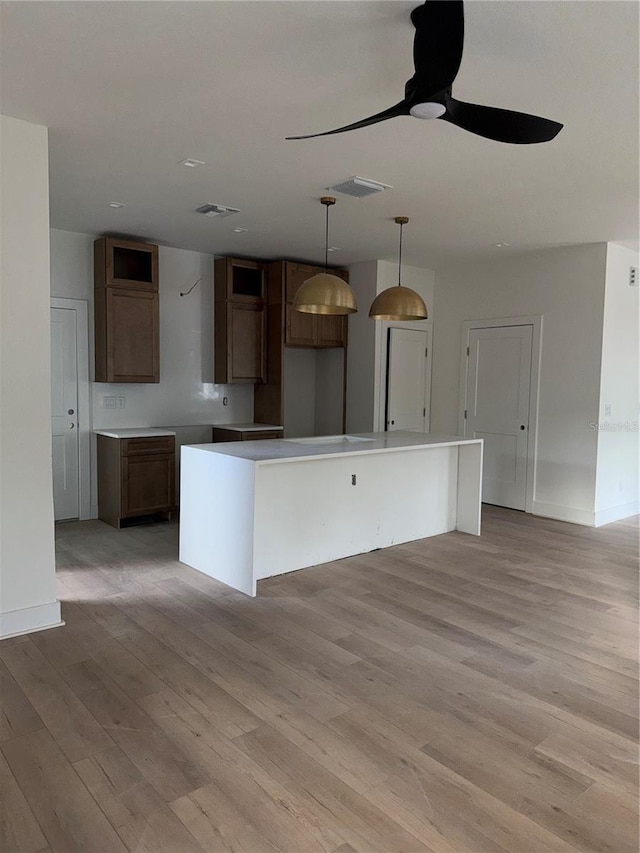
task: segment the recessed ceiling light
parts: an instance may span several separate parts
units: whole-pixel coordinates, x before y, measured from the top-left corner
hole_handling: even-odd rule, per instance
[[[108,203],[108,207],[118,209],[126,206],[124,205],[126,204],[113,201]]]
[[[192,158],[186,158],[181,161],[179,161],[178,165],[182,165],[191,168],[195,168],[199,166],[206,165],[207,162]]]
[[[248,232],[248,228],[242,227],[235,227],[231,230],[235,233],[243,233]]]
[[[496,244],[495,243],[495,247],[502,248],[511,246],[511,244],[507,242],[500,242]]]

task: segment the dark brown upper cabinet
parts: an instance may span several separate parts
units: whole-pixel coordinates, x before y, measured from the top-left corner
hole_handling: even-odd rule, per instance
[[[292,303],[300,286],[312,276],[325,271],[323,267],[319,267],[285,261],[283,265],[285,301],[285,345],[291,346],[321,348],[345,347],[347,338],[347,317],[342,315],[316,315],[304,313],[295,310]],[[344,270],[330,269],[329,273],[348,281],[348,272]]]
[[[100,254],[100,265],[104,267],[104,286],[129,287],[139,290],[158,291],[158,245],[107,238],[101,238],[96,254],[96,262]]]
[[[228,258],[215,259],[214,270],[214,288],[215,300],[214,323],[215,338],[214,345],[214,381],[221,384],[262,383],[266,381],[266,266],[258,262]]]
[[[156,245],[100,237],[94,244],[95,356],[95,381],[118,383],[159,383],[159,305],[158,282],[158,249]]]

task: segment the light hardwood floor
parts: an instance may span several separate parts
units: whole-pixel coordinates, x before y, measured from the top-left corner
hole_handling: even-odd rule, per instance
[[[485,507],[482,538],[452,533],[260,582],[258,599],[244,597],[177,562],[177,525],[164,524],[117,531],[97,521],[58,526],[59,591],[66,627],[0,642],[0,825],[3,853],[147,851],[151,853],[424,853],[569,853],[579,851],[638,852],[637,526],[625,522],[594,530]]]

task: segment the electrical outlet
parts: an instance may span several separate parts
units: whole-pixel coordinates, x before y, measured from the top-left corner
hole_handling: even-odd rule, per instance
[[[117,408],[117,398],[114,396],[104,396],[102,406],[106,409],[113,409]]]
[[[117,409],[121,409],[125,408],[126,402],[126,398],[123,396],[118,396],[117,399]]]

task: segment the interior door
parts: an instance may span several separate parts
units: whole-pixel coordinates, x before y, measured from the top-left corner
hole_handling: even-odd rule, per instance
[[[54,508],[55,520],[79,518],[79,451],[78,428],[78,377],[76,311],[72,309],[51,308],[51,364],[52,386],[52,449]]]
[[[386,430],[411,430],[424,432],[428,423],[427,418],[428,403],[427,394],[427,373],[430,331],[424,330],[389,328],[388,334]]]
[[[526,481],[529,429],[529,410],[533,327],[527,325],[470,329],[467,365],[465,435],[484,438],[483,486],[483,502],[521,510],[525,510]]]

